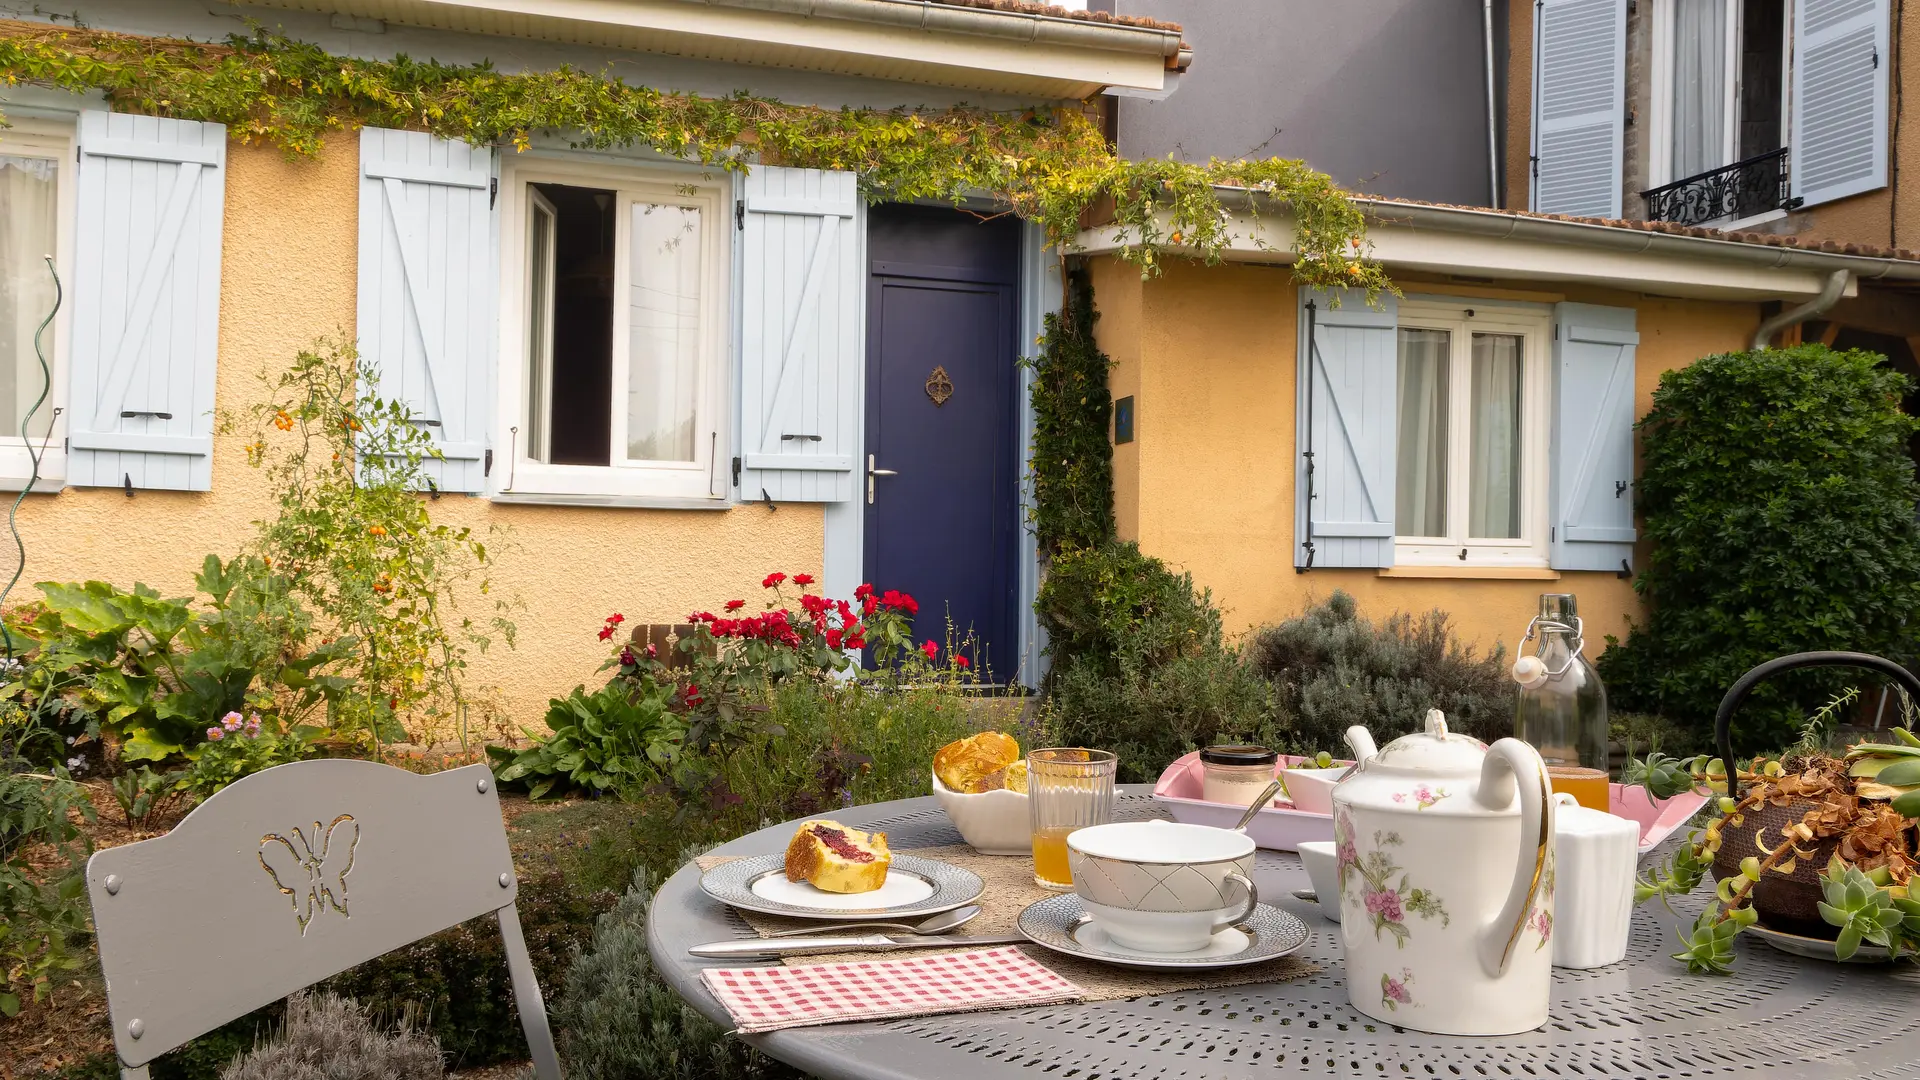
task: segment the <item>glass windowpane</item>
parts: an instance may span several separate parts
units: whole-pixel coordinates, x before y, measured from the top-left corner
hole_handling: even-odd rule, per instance
[[[547,461],[551,381],[551,335],[549,319],[553,301],[553,283],[552,278],[555,217],[550,205],[535,195],[530,218],[528,292],[528,454],[532,460]]]
[[[54,253],[57,240],[57,162],[51,158],[0,154],[0,436],[18,438],[22,435],[21,423],[42,393],[44,379],[33,339],[55,300],[54,280],[43,257]],[[51,426],[51,401],[41,401],[26,434],[34,438],[45,438]],[[41,350],[50,366],[54,355],[54,329],[50,325],[40,337]]]
[[[632,460],[694,461],[699,385],[702,225],[699,208],[637,203],[632,206],[628,311],[630,333],[629,356],[627,457]]]
[[[1522,339],[1519,335],[1476,333],[1471,336],[1471,457],[1468,491],[1468,536],[1475,538],[1519,538],[1521,534],[1520,483],[1521,479]]]
[[[1399,536],[1447,536],[1446,507],[1450,332],[1442,330],[1402,328],[1398,332],[1398,387],[1395,531]]]

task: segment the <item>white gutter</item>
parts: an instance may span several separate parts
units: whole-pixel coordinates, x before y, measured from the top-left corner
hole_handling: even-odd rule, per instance
[[[1355,198],[1354,202],[1374,218],[1400,225],[1501,239],[1512,238],[1610,250],[1630,254],[1656,254],[1723,259],[1767,268],[1800,269],[1823,271],[1849,270],[1857,280],[1920,281],[1920,261],[1853,255],[1535,217],[1490,210],[1410,204],[1381,199]]]
[[[1169,69],[1183,68],[1191,56],[1178,31],[1116,23],[1106,23],[1040,14],[958,6],[929,0],[682,0],[704,6],[747,9],[809,18],[836,19],[939,33],[960,33],[1028,43],[1161,56]]]
[[[1839,300],[1847,288],[1851,274],[1850,270],[1838,269],[1832,272],[1819,294],[1811,300],[1767,319],[1757,329],[1751,346],[1755,351],[1771,347],[1771,339],[1777,332],[1825,312]]]

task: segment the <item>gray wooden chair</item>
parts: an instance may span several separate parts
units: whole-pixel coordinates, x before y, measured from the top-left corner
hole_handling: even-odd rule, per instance
[[[519,1015],[540,1080],[560,1080],[557,1054],[517,914],[517,884],[491,771],[481,764],[425,776],[366,761],[331,759],[285,764],[240,780],[211,797],[165,836],[96,853],[88,863],[87,880],[122,1080],[146,1080],[147,1062],[205,1032],[352,966],[491,911],[498,919]]]

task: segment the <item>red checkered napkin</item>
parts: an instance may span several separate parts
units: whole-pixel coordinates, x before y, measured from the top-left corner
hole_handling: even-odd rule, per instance
[[[708,968],[701,973],[708,988],[724,1006],[741,1032],[753,1033],[820,1024],[1059,1003],[1080,999],[1082,990],[1030,958],[1014,946],[980,951],[793,967]]]

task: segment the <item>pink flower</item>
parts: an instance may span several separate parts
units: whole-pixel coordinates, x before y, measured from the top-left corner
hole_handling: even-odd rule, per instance
[[[225,733],[219,726],[207,728],[206,737],[211,741],[221,741],[224,737]]]
[[[1388,922],[1402,922],[1404,916],[1400,896],[1394,891],[1367,891],[1364,898],[1366,910],[1371,914]]]
[[[655,659],[657,656],[657,646],[650,642],[646,647],[646,654],[649,659]]]
[[[1414,790],[1414,796],[1417,801],[1424,803],[1431,803],[1435,800],[1432,790],[1423,784],[1418,786]]]
[[[237,712],[230,712],[223,716],[220,726],[227,732],[237,731],[243,724],[243,717]]]
[[[1402,792],[1394,792],[1391,797],[1394,802],[1399,803],[1404,803],[1406,798],[1406,793]]]
[[[1404,1004],[1411,1004],[1411,995],[1406,987],[1406,979],[1395,979],[1390,976],[1383,975],[1383,996],[1391,1001]]]

